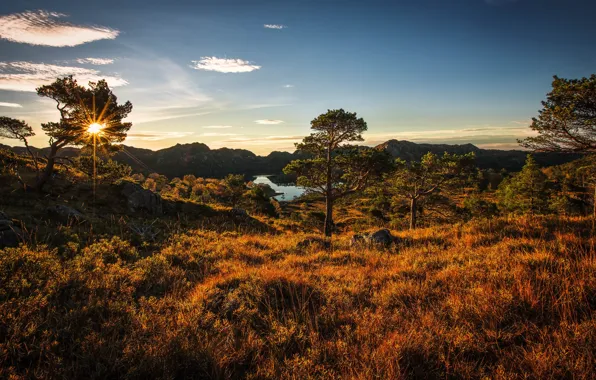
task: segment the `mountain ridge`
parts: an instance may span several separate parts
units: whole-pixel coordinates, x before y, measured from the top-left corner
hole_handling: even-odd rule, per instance
[[[123,145],[123,150],[116,153],[113,159],[131,166],[134,171],[146,173],[155,172],[171,177],[181,177],[187,174],[192,174],[200,177],[221,178],[228,174],[242,174],[247,176],[261,174],[277,174],[282,172],[283,167],[293,160],[308,157],[305,153],[298,151],[290,152],[274,151],[265,156],[260,156],[246,149],[232,148],[222,148],[212,149],[204,143],[195,142],[186,144],[178,144],[158,150],[154,150]],[[439,154],[446,152],[453,154],[475,153],[478,167],[482,169],[517,171],[521,169],[529,152],[520,150],[483,149],[471,144],[431,144],[392,139],[377,145],[373,148],[386,150],[391,156],[409,161],[418,160],[428,152]],[[566,163],[582,156],[577,154],[547,153],[534,153],[536,160],[541,166],[550,166]],[[61,156],[70,157],[78,155],[81,148],[67,147],[61,151]],[[25,147],[12,147],[0,144],[0,148],[8,149],[26,155]],[[33,151],[43,155],[49,148],[32,148]]]

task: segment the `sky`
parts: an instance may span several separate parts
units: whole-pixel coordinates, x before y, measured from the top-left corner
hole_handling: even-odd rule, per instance
[[[179,143],[201,142],[213,147],[245,148],[259,154],[294,150],[294,144],[310,133],[310,120],[330,109],[343,108],[364,118],[368,125],[364,144],[373,145],[392,139],[451,144],[472,143],[483,148],[518,149],[516,140],[531,135],[529,125],[550,88],[553,75],[568,78],[584,77],[596,72],[595,23],[596,2],[573,0],[397,0],[390,1],[294,0],[259,1],[243,0],[142,0],[115,1],[23,0],[0,2],[0,115],[26,120],[38,134],[30,140],[33,146],[46,146],[48,140],[39,126],[43,122],[59,120],[53,101],[36,96],[35,87],[52,82],[57,77],[73,74],[81,83],[106,78],[120,102],[131,100],[134,108],[128,119],[134,123],[125,144],[158,150]],[[16,145],[16,141],[3,140],[5,144]]]

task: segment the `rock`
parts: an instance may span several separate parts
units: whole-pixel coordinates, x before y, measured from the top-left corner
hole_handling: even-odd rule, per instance
[[[85,220],[85,216],[82,213],[75,209],[64,205],[54,205],[49,207],[45,209],[46,214],[52,219],[60,222],[66,224],[74,221],[77,222]]]
[[[152,215],[163,215],[163,202],[161,196],[133,182],[123,181],[121,184],[121,193],[127,200],[127,206],[131,212],[145,211]]]
[[[356,234],[352,236],[351,241],[351,245],[359,245],[364,244],[389,246],[397,240],[391,233],[388,229],[382,229],[372,233]]]
[[[326,249],[330,248],[331,245],[329,241],[319,238],[306,238],[298,243],[296,246],[299,249],[303,249],[315,246],[322,249]]]
[[[13,223],[4,212],[0,212],[0,249],[7,247],[16,247],[22,240],[22,230]]]
[[[376,244],[381,244],[387,246],[394,242],[395,238],[388,229],[382,229],[375,232],[370,235],[370,242]]]

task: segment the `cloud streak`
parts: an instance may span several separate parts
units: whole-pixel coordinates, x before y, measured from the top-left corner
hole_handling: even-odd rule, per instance
[[[26,44],[59,47],[71,47],[94,41],[105,39],[114,39],[119,35],[119,31],[107,27],[99,26],[95,26],[77,25],[62,21],[60,19],[68,16],[64,14],[40,10],[38,11],[29,11],[2,16],[0,16],[0,38],[13,42]]]
[[[277,125],[285,122],[281,120],[278,120],[264,119],[262,120],[255,120],[255,123],[263,125]]]
[[[201,57],[201,59],[192,61],[192,65],[190,67],[197,70],[214,71],[224,73],[244,73],[259,70],[261,66],[256,65],[251,62],[240,59],[233,59],[213,57]]]
[[[201,128],[208,129],[226,129],[231,128],[234,126],[224,125],[215,125],[211,126],[204,126]]]
[[[82,64],[102,65],[106,65],[114,63],[114,59],[104,58],[80,58],[76,60],[77,63]]]
[[[268,29],[272,29],[279,30],[287,28],[287,26],[279,24],[264,24],[264,28]]]
[[[208,137],[221,137],[238,136],[238,134],[232,133],[223,133],[211,132],[207,132],[209,133],[205,133],[201,134],[201,136]]]
[[[18,108],[22,108],[22,105],[16,103],[0,102],[0,107]]]
[[[186,132],[166,131],[168,132],[157,131],[141,130],[129,133],[128,133],[126,141],[159,141],[169,139],[181,138],[186,137],[193,135],[193,132]]]
[[[96,82],[101,79],[105,79],[111,87],[123,86],[129,83],[120,77],[108,75],[102,75],[98,70],[68,66],[63,66],[41,63],[35,63],[22,61],[16,62],[0,62],[0,90],[15,91],[34,92],[37,87],[51,83],[57,78],[72,75],[79,81],[85,84],[91,81]]]

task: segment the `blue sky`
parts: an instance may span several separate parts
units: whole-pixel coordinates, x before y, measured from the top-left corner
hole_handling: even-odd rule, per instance
[[[39,134],[31,142],[38,147],[48,144],[39,123],[59,118],[52,103],[36,96],[32,89],[58,75],[74,74],[82,81],[106,77],[121,101],[130,100],[134,107],[130,118],[134,124],[126,144],[155,149],[198,140],[212,147],[246,148],[262,155],[273,150],[293,150],[293,143],[309,133],[309,121],[327,109],[342,108],[356,112],[368,122],[365,144],[376,144],[393,138],[436,143],[473,143],[484,148],[516,148],[515,139],[529,135],[529,120],[535,116],[555,74],[572,78],[596,73],[595,24],[592,19],[596,6],[591,1],[533,0],[256,1],[155,1],[104,1],[100,2],[24,0],[0,4],[0,115],[26,119]]]

